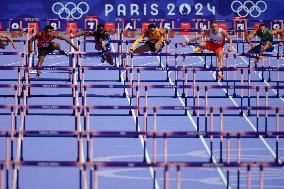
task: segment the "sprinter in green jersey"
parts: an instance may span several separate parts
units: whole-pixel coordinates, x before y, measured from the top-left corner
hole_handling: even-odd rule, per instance
[[[284,34],[282,29],[271,30],[267,28],[266,28],[265,24],[260,24],[257,30],[253,30],[249,35],[246,35],[246,40],[248,44],[249,44],[251,48],[247,53],[252,54],[258,54],[255,56],[255,63],[258,63],[260,59],[264,58],[263,57],[262,55],[265,51],[267,52],[271,52],[274,50],[273,41],[273,36],[277,34],[280,34],[281,40],[279,43],[279,45],[283,45]],[[258,45],[254,46],[254,45],[250,40],[256,36],[260,38],[260,42]]]

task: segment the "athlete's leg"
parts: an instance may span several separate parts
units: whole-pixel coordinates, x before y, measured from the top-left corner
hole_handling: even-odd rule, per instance
[[[220,49],[220,48],[216,51],[217,61],[217,67],[218,75],[217,73],[218,78],[223,78],[223,74],[222,74],[221,70],[223,67],[223,50]]]
[[[262,55],[264,51],[265,51],[271,48],[273,45],[271,41],[266,41],[265,43],[260,50],[260,54]]]
[[[113,65],[114,64],[112,55],[108,54],[109,55],[105,55],[106,60],[109,64]]]
[[[68,53],[60,48],[60,44],[58,43],[52,42],[50,45],[51,50],[49,51],[52,52],[54,50],[58,50],[60,54],[67,56],[68,56]]]
[[[1,49],[5,49],[6,46],[8,46],[9,42],[4,40],[0,40],[0,47]]]
[[[206,50],[206,42],[200,42],[198,45],[198,47],[194,49],[194,53],[201,53],[205,48]]]
[[[202,41],[204,42],[199,42],[198,47],[202,49],[202,50],[206,49],[206,42]]]
[[[263,45],[260,44],[258,45],[253,47],[246,53],[253,54],[259,54],[260,52],[261,46]]]
[[[149,45],[145,43],[145,44],[142,45],[135,49],[133,53],[142,53],[146,52],[151,51],[151,49]]]
[[[52,42],[50,45],[50,47],[54,50],[62,50],[60,48],[60,44],[58,43]]]
[[[160,43],[156,43],[155,46],[155,51],[157,52],[161,52],[164,46],[165,46],[164,43],[164,42]]]
[[[39,59],[37,65],[37,70],[36,79],[38,79],[40,75],[40,70],[38,70],[42,67],[45,57],[46,56],[39,56]]]
[[[103,49],[102,45],[102,41],[96,41],[95,45],[95,49],[99,51],[102,51]]]
[[[255,64],[259,62],[260,58],[259,55],[261,51],[262,45],[261,43],[259,44],[256,46],[255,46],[248,51],[247,53],[252,55],[247,56],[250,58],[255,58]]]

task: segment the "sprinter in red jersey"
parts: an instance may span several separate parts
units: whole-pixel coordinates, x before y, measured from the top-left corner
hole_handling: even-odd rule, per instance
[[[33,41],[37,40],[38,52],[38,60],[39,58],[37,65],[38,68],[42,67],[42,65],[46,55],[49,53],[53,52],[54,50],[58,50],[60,54],[68,56],[68,53],[60,48],[60,47],[59,43],[51,42],[55,39],[58,39],[66,41],[69,45],[70,44],[77,52],[79,48],[72,44],[72,42],[68,39],[60,35],[56,32],[53,31],[53,27],[50,25],[46,25],[44,29],[44,31],[41,31],[39,32],[29,40],[29,52],[32,53],[33,51],[32,45]],[[36,79],[38,79],[40,75],[40,71],[39,69],[37,70]]]

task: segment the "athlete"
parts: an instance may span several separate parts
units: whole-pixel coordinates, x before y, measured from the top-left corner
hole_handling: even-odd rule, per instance
[[[17,49],[17,44],[15,43],[14,42],[11,37],[12,36],[2,33],[0,33],[0,49],[5,49],[6,46],[8,46],[9,42],[11,43],[14,49]],[[7,40],[2,39],[4,38]]]
[[[129,52],[130,54],[137,53],[142,53],[150,51],[153,52],[161,52],[163,47],[164,47],[164,41],[166,38],[166,34],[165,30],[161,28],[157,28],[154,24],[149,24],[147,29],[146,31],[141,33],[140,37],[136,39],[136,40],[132,45]],[[146,36],[148,39],[144,44],[135,49],[135,48]]]
[[[217,69],[218,70],[217,75],[218,78],[221,79],[224,77],[221,71],[221,69],[223,66],[223,55],[224,51],[225,39],[226,37],[229,41],[229,46],[228,50],[230,53],[233,49],[231,36],[224,30],[222,28],[218,28],[218,24],[217,21],[214,21],[210,23],[210,29],[206,30],[205,30],[200,34],[192,38],[185,42],[181,43],[182,46],[188,45],[193,42],[199,39],[204,37],[208,37],[210,39],[209,40],[202,42],[199,43],[197,48],[193,51],[196,53],[200,53],[203,51],[202,50],[206,49],[215,53],[217,57],[218,66]]]
[[[247,53],[252,54],[259,54],[255,56],[255,63],[258,63],[260,59],[263,59],[263,56],[262,56],[265,51],[268,52],[272,52],[274,49],[273,40],[273,36],[277,34],[280,34],[281,38],[281,40],[279,43],[279,45],[283,45],[284,34],[283,30],[279,29],[273,30],[266,28],[265,24],[260,24],[257,30],[253,30],[252,33],[248,34],[247,30],[246,32],[246,36],[245,38],[247,42],[251,48]],[[258,45],[254,46],[252,42],[250,40],[256,36],[260,38],[260,42]]]
[[[43,67],[42,66],[42,65],[46,55],[49,53],[53,52],[54,50],[58,50],[59,52],[59,54],[66,55],[68,58],[68,53],[60,48],[60,46],[58,43],[52,42],[54,39],[58,39],[66,41],[69,45],[71,45],[77,52],[79,48],[72,44],[72,42],[68,39],[60,35],[56,32],[53,31],[53,27],[50,25],[46,25],[44,29],[44,31],[40,31],[29,40],[29,52],[31,53],[33,52],[33,48],[32,47],[33,41],[37,40],[38,54],[38,59],[37,68]],[[38,68],[36,76],[35,78],[38,79],[40,75],[40,70]]]
[[[112,55],[110,54],[106,54],[105,56],[104,52],[111,52],[111,45],[110,43],[111,39],[110,32],[104,28],[104,24],[98,24],[97,26],[97,30],[93,31],[94,32],[88,31],[86,31],[80,32],[74,36],[71,36],[70,39],[77,37],[84,36],[90,36],[94,37],[96,41],[95,45],[95,49],[99,51],[103,51],[102,52],[101,58],[102,57],[101,61],[104,62],[106,59],[107,63],[108,63],[112,65],[114,64]]]

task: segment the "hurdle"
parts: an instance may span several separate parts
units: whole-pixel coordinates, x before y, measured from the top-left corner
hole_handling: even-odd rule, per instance
[[[174,170],[176,178],[175,186],[181,188],[183,170],[198,168],[219,168],[225,171],[227,189],[232,183],[232,172],[236,171],[237,176],[236,187],[241,188],[241,173],[246,173],[247,189],[252,187],[252,181],[259,181],[260,188],[264,188],[266,168],[284,168],[279,151],[279,147],[284,134],[281,130],[281,120],[284,110],[281,104],[274,105],[270,100],[279,98],[283,89],[280,73],[284,69],[279,65],[284,54],[274,55],[269,54],[265,57],[278,58],[276,68],[269,64],[255,67],[237,67],[236,57],[248,55],[242,53],[226,54],[226,66],[221,70],[227,73],[223,85],[218,85],[214,79],[207,83],[201,83],[201,79],[197,73],[204,72],[217,71],[215,66],[188,66],[185,57],[204,56],[187,53],[138,54],[133,56],[159,56],[182,58],[182,61],[165,67],[155,66],[139,66],[134,60],[129,67],[123,62],[117,66],[85,66],[78,57],[84,54],[88,57],[96,52],[71,52],[69,67],[58,67],[48,66],[40,69],[49,72],[68,72],[72,73],[70,80],[71,84],[41,83],[31,83],[29,78],[19,80],[15,82],[28,81],[27,83],[0,85],[0,88],[14,89],[9,97],[16,99],[13,105],[0,105],[0,109],[6,110],[4,114],[11,117],[11,130],[0,130],[0,138],[5,138],[6,152],[6,159],[0,162],[0,188],[9,187],[9,176],[12,175],[12,188],[19,188],[19,172],[21,167],[76,167],[79,171],[79,188],[98,188],[99,176],[98,172],[104,168],[115,168],[119,167],[136,168],[151,168],[155,171],[152,178],[154,187],[160,172],[163,177],[163,188],[170,188],[171,174]],[[76,139],[77,152],[73,161],[52,161],[26,160],[23,155],[23,142],[25,137],[67,137]],[[144,146],[141,156],[141,161],[113,162],[96,161],[95,147],[97,138],[142,138]],[[171,139],[206,138],[210,144],[208,156],[208,161],[193,162],[189,161],[172,161],[170,149]],[[73,113],[53,113],[58,115],[71,116],[75,118],[74,127],[69,131],[31,131],[25,130],[25,117],[42,114],[35,111],[43,109],[49,112],[41,115],[49,115],[56,110],[65,109]],[[90,117],[99,116],[122,115],[118,110],[134,110],[136,123],[132,131],[101,131],[91,130],[92,123]],[[73,93],[65,96],[73,97],[73,103],[69,105],[35,105],[28,103],[28,98],[38,96],[29,90],[35,88],[59,88],[70,89]],[[271,161],[257,162],[242,160],[246,156],[242,139],[273,139],[271,145],[275,151],[275,156]],[[166,116],[185,116],[191,114],[196,121],[197,131],[159,131],[157,125],[162,128],[157,122],[157,117]],[[115,104],[111,106],[98,106],[89,98],[93,97],[97,98],[101,97],[88,91],[93,88],[118,89],[122,97],[126,97],[125,90],[129,90],[130,105],[122,106]],[[122,84],[92,84],[85,74],[92,71],[107,71],[128,72],[124,77],[129,78]],[[247,115],[256,120],[257,130],[235,131],[226,130],[225,118],[229,116],[242,116]],[[153,90],[170,90],[166,96],[178,98],[182,91],[181,100],[185,101],[185,106],[158,106],[149,104],[149,99],[158,98],[153,94]],[[208,100],[216,98],[228,98],[230,95],[241,101],[239,107],[231,106],[212,106]],[[142,74],[149,71],[164,72],[165,78],[160,85],[149,83]],[[271,78],[268,85],[264,83],[258,84],[261,80],[253,78],[252,71],[262,72],[262,78]],[[33,70],[34,67],[23,66],[25,67],[7,67],[2,69],[14,70],[19,72]],[[152,141],[153,149],[151,162],[146,162],[146,153]],[[224,94],[217,97],[210,94],[213,90],[224,90]],[[115,54],[125,59],[130,56],[122,51]],[[138,121],[143,122],[142,131],[138,131]],[[174,85],[166,84],[171,76],[174,80]],[[20,127],[17,129],[15,116],[20,119]],[[233,67],[229,67],[229,57],[233,59]],[[16,146],[16,158],[13,157],[13,146]],[[110,110],[110,113],[100,113],[99,110]],[[258,177],[251,177],[254,172],[258,172]],[[56,98],[63,94],[59,93],[52,95]],[[38,82],[52,81],[47,78]],[[236,155],[232,152],[236,144]],[[205,57],[213,58],[208,52]],[[157,152],[158,148],[162,148],[162,153]],[[229,80],[232,75],[236,75],[233,80]],[[163,146],[158,146],[156,142],[161,142]],[[278,73],[278,79],[272,75]],[[269,92],[276,90],[276,95]],[[169,74],[171,70],[176,76]],[[266,120],[262,125],[260,120]],[[148,121],[151,116],[153,122]],[[111,110],[118,111],[114,114]],[[23,93],[19,93],[22,87]],[[34,110],[31,114],[29,109]],[[19,102],[19,98],[24,100]]]

